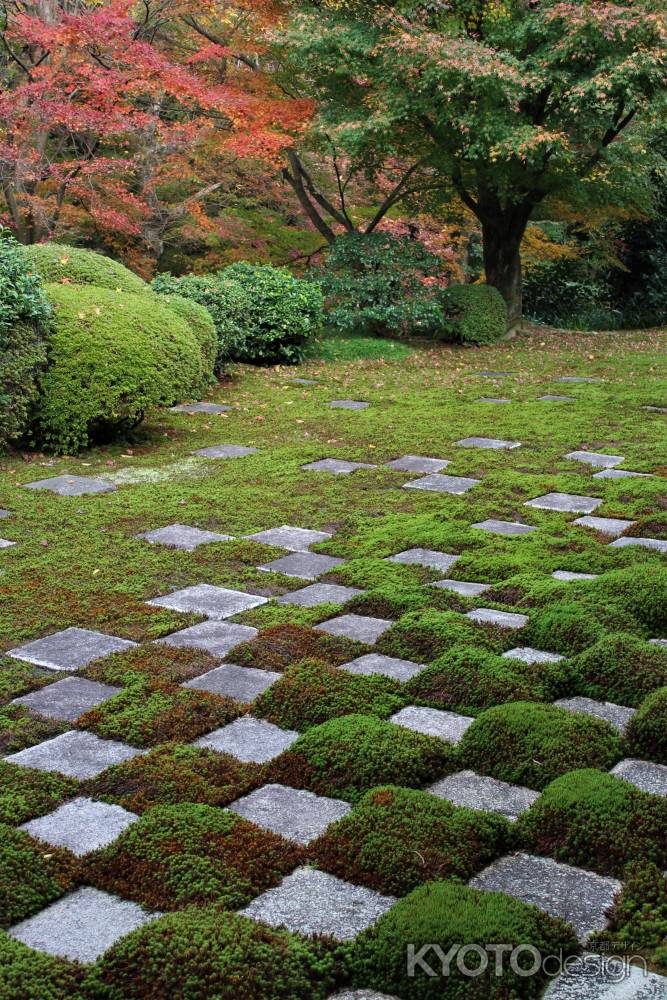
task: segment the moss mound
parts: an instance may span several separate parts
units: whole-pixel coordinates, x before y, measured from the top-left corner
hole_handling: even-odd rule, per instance
[[[599,700],[606,700],[631,707],[638,707],[646,696],[658,688],[667,685],[667,651],[654,644],[650,644],[630,634],[618,633],[607,635],[577,657],[573,663],[573,670],[578,693]]]
[[[47,852],[29,834],[0,823],[0,927],[7,928],[39,911],[74,887],[77,879],[77,863],[67,851],[49,847]]]
[[[146,294],[149,289],[147,283],[123,265],[109,257],[90,250],[54,243],[44,243],[26,247],[25,251],[30,268],[41,277],[45,283],[60,283],[80,285],[92,285],[116,291]]]
[[[463,645],[483,647],[490,647],[492,641],[483,630],[475,627],[467,618],[454,612],[432,610],[428,609],[405,614],[381,637],[376,646],[378,652],[420,662],[430,662],[454,646]]]
[[[642,704],[636,714],[631,720],[626,733],[626,740],[630,753],[634,756],[667,765],[667,687],[663,687],[650,694]]]
[[[84,975],[84,969],[65,960],[51,957],[26,946],[0,931],[0,997],[4,1000],[69,1000],[84,1000],[84,995],[80,989]]]

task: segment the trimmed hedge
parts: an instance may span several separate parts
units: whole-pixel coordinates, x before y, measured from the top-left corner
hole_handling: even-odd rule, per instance
[[[508,329],[508,320],[507,307],[501,294],[494,287],[484,284],[474,284],[460,285],[455,284],[448,287],[437,297],[444,314],[441,339],[449,339],[465,345],[480,345],[492,343],[504,336]]]
[[[196,338],[199,344],[204,368],[204,374],[210,382],[214,381],[213,374],[216,365],[217,351],[217,339],[215,327],[210,314],[206,308],[198,303],[179,295],[172,295],[167,300],[168,307],[172,310],[186,322],[191,332]]]
[[[572,666],[578,693],[599,700],[606,700],[631,707],[638,707],[646,696],[658,688],[667,685],[667,651],[627,633],[616,633],[605,636],[574,659]]]
[[[137,275],[123,265],[109,257],[91,250],[54,243],[45,243],[25,247],[26,256],[31,270],[40,276],[45,283],[64,283],[80,285],[91,285],[116,291],[145,294],[150,287]]]
[[[655,691],[646,698],[635,715],[631,720],[626,733],[626,739],[630,755],[667,765],[667,686]]]

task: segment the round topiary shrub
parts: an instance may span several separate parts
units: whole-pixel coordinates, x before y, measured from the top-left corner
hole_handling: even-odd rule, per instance
[[[646,696],[660,687],[667,685],[667,650],[626,633],[616,633],[605,636],[574,659],[572,666],[576,693],[599,700],[606,700],[631,707],[638,707]]]
[[[452,285],[439,294],[439,302],[444,314],[441,338],[451,340],[466,345],[480,345],[492,343],[504,336],[508,328],[507,307],[501,294],[494,287],[484,284]]]
[[[106,288],[68,284],[50,284],[46,289],[53,311],[53,331],[49,344],[49,367],[42,379],[33,434],[39,444],[55,452],[66,453],[86,447],[93,439],[137,426],[147,411],[199,394],[209,379],[197,339],[183,319],[155,296],[144,294],[119,293]]]
[[[631,720],[626,733],[626,738],[629,752],[634,756],[667,765],[667,686],[655,691],[646,698],[635,715]]]
[[[482,713],[466,731],[459,746],[461,759],[465,766],[510,783],[542,790],[557,777],[569,771],[589,767],[607,770],[621,757],[620,737],[614,728],[606,721],[586,715],[573,713],[553,705],[518,702],[491,708]]]
[[[576,936],[568,924],[503,893],[484,892],[449,881],[436,881],[418,888],[396,904],[349,947],[349,965],[354,985],[411,1000],[529,1000],[543,994],[546,976],[539,970],[534,975],[521,975],[514,971],[506,954],[497,975],[495,954],[486,954],[487,965],[481,973],[477,972],[482,961],[478,949],[495,944],[525,947],[515,954],[515,964],[522,970],[533,969],[536,958],[533,947],[544,957],[563,953],[563,957],[578,951]],[[447,974],[443,973],[442,962],[435,951],[426,947],[422,958],[427,967],[416,961],[412,970],[408,961],[412,944],[415,957],[428,944],[437,944],[446,957],[453,945],[462,950],[467,944],[475,947],[459,956],[463,967],[478,973],[472,976],[461,970],[455,954],[451,955]]]
[[[170,308],[186,322],[192,334],[196,337],[199,344],[205,373],[209,373],[209,380],[214,382],[213,375],[216,366],[217,354],[217,339],[215,327],[211,315],[205,307],[194,301],[179,295],[174,295],[165,300]]]
[[[54,243],[45,243],[26,247],[26,254],[30,269],[40,276],[45,283],[62,283],[82,285],[93,285],[113,290],[134,293],[146,293],[149,289],[148,285],[137,275],[123,265],[109,257],[90,250]]]

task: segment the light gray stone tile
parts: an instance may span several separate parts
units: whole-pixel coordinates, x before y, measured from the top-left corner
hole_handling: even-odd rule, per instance
[[[297,377],[289,380],[293,384],[310,386],[308,385],[316,385],[318,384],[317,380]]]
[[[199,413],[212,414],[218,414],[230,411],[234,408],[228,405],[217,404],[205,401],[199,401],[201,402],[187,403],[180,404],[171,408],[171,412]]]
[[[54,683],[13,700],[14,704],[22,704],[32,711],[44,716],[70,722],[74,722],[85,712],[103,703],[121,691],[121,688],[88,680],[82,677],[68,676]]]
[[[659,646],[663,648],[667,648],[667,639],[659,638],[653,638],[648,641],[651,643]]]
[[[315,583],[301,589],[287,593],[277,600],[277,604],[287,604],[305,607],[314,607],[324,603],[343,604],[364,593],[362,589],[331,584]]]
[[[597,579],[600,574],[593,574],[558,570],[551,573],[552,578],[565,582]]]
[[[571,712],[589,715],[608,722],[621,733],[624,733],[631,719],[636,714],[636,709],[623,706],[608,702],[601,702],[585,697],[573,697],[556,700],[554,704]]]
[[[286,549],[293,552],[305,552],[314,544],[326,541],[333,537],[331,533],[284,525],[277,528],[261,531],[243,537],[268,545]]]
[[[369,676],[380,674],[401,682],[406,682],[423,670],[425,665],[402,659],[375,653],[371,653],[359,657],[341,665],[339,669],[343,669],[352,674],[358,675]]]
[[[308,552],[294,552],[290,554],[261,565],[257,567],[261,571],[280,573],[286,576],[302,579],[314,580],[345,562],[341,558]]]
[[[650,405],[646,405],[641,408],[650,412],[667,413],[667,407]]]
[[[289,748],[299,736],[298,732],[283,729],[266,721],[248,716],[244,716],[196,740],[195,745],[232,756],[243,762],[263,764],[273,759]]]
[[[212,446],[197,450],[192,454],[209,459],[226,459],[242,457],[252,454],[257,453],[258,449],[254,447],[250,447],[227,444],[222,445]]]
[[[529,534],[537,530],[535,526],[526,525],[520,522],[513,522],[491,518],[480,522],[472,524],[471,527],[492,533],[510,536],[520,536]]]
[[[0,537],[0,549],[4,549],[12,547],[18,543]]]
[[[585,516],[575,519],[572,523],[613,537],[617,537],[634,525],[636,521],[614,518],[607,518],[591,516]]]
[[[554,379],[558,382],[569,383],[593,383],[599,381],[599,379],[593,377],[571,376],[565,376]]]
[[[610,547],[621,548],[625,547],[638,546],[657,551],[664,554],[667,553],[667,540],[650,538],[628,537],[621,537],[610,543]]]
[[[228,809],[263,828],[278,834],[291,841],[305,845],[320,836],[330,825],[346,816],[351,808],[350,804],[341,800],[317,795],[308,791],[296,789],[278,784],[268,784],[233,802]]]
[[[333,400],[328,403],[329,407],[333,408],[351,410],[362,410],[366,409],[370,406],[369,402],[353,400]]]
[[[300,467],[304,470],[311,471],[324,472],[336,475],[345,474],[349,474],[358,469],[373,469],[377,467],[375,464],[356,462],[329,458],[306,464]]]
[[[570,959],[566,970],[549,984],[542,1000],[664,1000],[667,996],[667,978],[646,971],[643,967],[631,964],[625,960],[616,958],[608,953],[601,956],[586,952],[577,960]]]
[[[367,644],[374,644],[380,636],[391,627],[393,621],[379,618],[350,614],[334,618],[315,626],[315,629],[336,636],[346,637]]]
[[[205,621],[156,640],[156,643],[177,647],[202,649],[214,656],[223,657],[239,645],[255,638],[258,633],[257,629],[249,626],[223,621]]]
[[[563,395],[553,394],[546,394],[538,397],[538,401],[557,402],[567,402],[574,401],[574,397],[567,396]]]
[[[507,404],[511,403],[511,399],[507,398],[484,397],[480,397],[477,401],[478,403],[497,404]]]
[[[402,488],[422,490],[431,492],[444,493],[455,495],[462,495],[475,486],[480,484],[481,480],[466,477],[437,474],[431,474],[404,484]]]
[[[79,857],[107,846],[119,837],[121,833],[139,819],[136,814],[116,805],[96,801],[83,797],[78,797],[62,805],[53,812],[24,824],[20,828],[36,838],[57,847],[64,848]]]
[[[447,572],[458,560],[460,556],[422,548],[413,548],[401,552],[395,555],[388,557],[386,561],[409,565],[414,564]]]
[[[384,994],[371,990],[345,990],[329,997],[328,1000],[400,1000],[396,996]]]
[[[122,639],[86,629],[72,627],[57,633],[53,633],[8,651],[8,656],[56,671],[72,671],[80,669],[95,660],[136,647],[138,643],[128,640]]]
[[[599,468],[610,468],[624,461],[624,456],[613,455],[591,452],[584,450],[569,452],[564,457],[568,459],[573,460]]]
[[[0,508],[0,519],[4,519],[9,517],[11,516],[11,512],[9,510]]]
[[[131,759],[146,752],[116,741],[102,739],[89,732],[81,732],[72,730],[41,743],[7,756],[5,760],[15,764],[39,770],[54,771],[81,780],[94,777],[111,766]]]
[[[562,493],[549,493],[526,502],[524,506],[558,512],[571,512],[589,514],[602,504],[603,500],[600,498]]]
[[[430,586],[456,593],[462,596],[469,597],[478,596],[491,588],[492,584],[485,584],[447,579],[443,579],[430,584]]]
[[[391,716],[389,721],[399,726],[422,734],[439,738],[451,744],[458,744],[467,730],[475,719],[457,713],[418,706],[407,706]]]
[[[427,790],[432,794],[451,802],[455,805],[499,814],[511,821],[516,820],[520,814],[526,811],[539,797],[539,793],[531,789],[511,784],[486,776],[480,775],[470,770],[464,770],[439,780]]]
[[[516,373],[512,372],[496,371],[484,371],[476,373],[479,377],[492,378],[502,378],[513,377]]]
[[[192,689],[212,693],[220,696],[227,697],[246,703],[251,703],[261,694],[275,683],[282,675],[277,672],[269,671],[227,663],[185,682],[181,686]]]
[[[601,471],[593,474],[592,479],[610,479],[612,480],[628,478],[653,478],[652,474],[641,473],[628,470],[612,469],[604,469]]]
[[[451,463],[447,460],[421,456],[405,455],[397,459],[387,463],[388,467],[394,468],[401,471],[418,473],[422,474],[437,473],[448,466]]]
[[[620,778],[634,785],[643,791],[653,794],[667,796],[667,766],[642,760],[628,758],[621,761],[612,768],[611,773]]]
[[[521,446],[521,442],[508,440],[472,436],[460,440],[455,443],[459,446],[470,448],[477,448],[489,450],[509,450],[517,448]]]
[[[503,653],[502,656],[506,658],[518,660],[529,665],[537,663],[555,663],[563,660],[565,658],[561,655],[535,649],[531,647],[517,647]]]
[[[149,542],[187,551],[193,551],[200,545],[231,540],[233,536],[213,532],[177,523],[136,535],[135,537]]]
[[[508,629],[522,629],[528,622],[530,618],[526,615],[495,610],[495,609],[478,608],[466,613],[466,617],[475,622],[481,624],[486,624]]]
[[[199,584],[147,601],[148,604],[186,613],[198,613],[216,620],[223,620],[239,613],[266,603],[268,598],[205,584]]]
[[[76,497],[88,494],[97,494],[115,491],[117,487],[112,483],[98,478],[63,475],[23,484],[25,489],[49,491],[61,496]]]

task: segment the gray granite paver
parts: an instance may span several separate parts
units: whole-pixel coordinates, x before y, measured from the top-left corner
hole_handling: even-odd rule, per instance
[[[243,537],[271,546],[285,549],[294,552],[306,552],[311,545],[329,540],[333,537],[332,533],[301,528],[287,525],[254,533]]]
[[[507,404],[511,403],[511,399],[507,398],[481,397],[476,400],[476,402],[490,404]]]
[[[537,663],[554,663],[562,661],[565,658],[561,655],[535,649],[531,647],[516,647],[502,654],[503,658],[514,659],[530,665]]]
[[[470,770],[463,770],[440,780],[429,787],[428,792],[459,806],[497,813],[512,821],[516,820],[520,814],[526,811],[539,797],[540,793],[524,787],[510,784],[487,776],[480,775]]]
[[[345,637],[367,644],[374,644],[379,637],[393,625],[394,621],[379,618],[352,614],[346,614],[326,621],[315,626],[316,630],[323,631],[331,635]]]
[[[401,552],[395,555],[388,557],[386,561],[408,565],[419,565],[447,572],[458,560],[461,556],[423,548],[413,548]]]
[[[110,766],[129,760],[146,752],[116,741],[102,739],[91,733],[71,730],[49,740],[7,756],[4,760],[19,765],[45,771],[53,771],[81,780],[94,777]]]
[[[601,702],[585,697],[573,697],[556,700],[554,705],[575,713],[586,714],[608,722],[621,733],[624,733],[631,719],[636,714],[636,709],[623,706],[609,702]]]
[[[536,856],[520,852],[498,859],[469,881],[469,885],[480,890],[503,892],[526,903],[535,905],[552,916],[562,918],[571,924],[581,941],[585,941],[592,932],[604,929],[607,925],[606,911],[611,907],[615,896],[621,889],[621,883],[616,879],[602,876],[586,870],[557,862],[550,858]]]
[[[484,371],[476,373],[479,377],[492,378],[502,378],[511,377],[515,374],[514,372],[492,371]]]
[[[222,620],[268,602],[265,597],[205,584],[198,584],[149,600],[148,604],[186,613],[198,613],[216,620]]]
[[[317,380],[298,377],[289,380],[291,383],[301,385],[316,385],[318,384]]]
[[[493,609],[482,608],[478,608],[466,613],[466,617],[475,622],[481,624],[486,624],[508,629],[522,629],[528,622],[530,618],[526,615],[501,611]]]
[[[98,478],[63,475],[23,484],[24,488],[34,490],[46,490],[61,496],[76,497],[88,494],[96,494],[114,491],[118,488],[112,483]]]
[[[280,573],[286,576],[302,579],[314,580],[345,562],[341,558],[308,552],[294,552],[290,554],[261,565],[257,567],[261,571]]]
[[[117,940],[156,918],[161,914],[147,912],[138,905],[90,887],[82,887],[52,904],[44,910],[11,928],[8,932],[10,936],[36,950],[82,963],[92,963],[113,945]]]
[[[79,857],[109,845],[139,818],[135,813],[126,810],[118,805],[96,801],[83,797],[78,797],[62,805],[54,811],[24,824],[20,828],[36,838],[54,846],[64,848]]]
[[[430,586],[456,593],[462,596],[469,597],[478,596],[491,588],[492,584],[486,584],[448,579],[444,579],[433,582]]]
[[[228,809],[263,828],[278,834],[291,841],[305,845],[320,836],[328,826],[346,816],[351,809],[350,803],[278,784],[268,784],[233,802]]]
[[[177,647],[202,649],[214,656],[223,657],[237,646],[256,637],[258,630],[250,626],[222,621],[205,621],[156,640],[156,643]]]
[[[18,543],[6,539],[0,538],[0,549],[3,549],[15,546]]]
[[[181,686],[191,689],[203,691],[230,698],[246,703],[250,703],[280,679],[281,673],[227,663],[185,682]]]
[[[253,919],[274,926],[286,926],[290,931],[306,935],[329,935],[339,941],[352,940],[362,931],[376,922],[396,901],[395,897],[384,896],[370,889],[352,884],[313,868],[305,867],[296,870],[279,885],[256,898],[240,912]]]
[[[407,706],[391,716],[389,721],[399,726],[422,734],[439,738],[451,744],[458,744],[467,730],[475,719],[457,713],[419,706]]]
[[[180,404],[171,408],[171,412],[199,413],[212,414],[218,414],[233,410],[232,406],[203,401],[192,403],[186,403]]]
[[[471,436],[455,442],[458,446],[470,448],[477,448],[491,450],[509,450],[517,448],[521,446],[521,442],[508,440]]]
[[[585,450],[581,450],[571,452],[565,455],[565,458],[587,464],[597,468],[610,468],[624,461],[624,456],[612,455],[601,453],[590,452]]]
[[[610,547],[621,548],[634,546],[638,546],[657,551],[664,554],[667,553],[667,540],[660,539],[633,537],[621,537],[610,543]]]
[[[9,517],[11,516],[11,512],[9,510],[0,508],[0,519],[4,519]]]
[[[651,474],[635,472],[634,471],[617,469],[611,468],[613,469],[604,469],[601,471],[593,474],[592,479],[607,479],[614,480],[628,478],[654,478]]]
[[[85,712],[101,704],[120,692],[121,688],[73,676],[68,676],[54,683],[13,700],[13,704],[20,704],[41,715],[65,721],[74,722]]]
[[[631,783],[643,791],[653,794],[667,796],[667,766],[638,759],[628,758],[621,761],[612,768],[611,773]]]
[[[421,456],[405,455],[386,464],[388,467],[407,472],[412,472],[422,474],[437,473],[450,464],[448,460],[434,458]]]
[[[542,1000],[664,1000],[667,996],[667,978],[647,971],[641,966],[629,964],[627,960],[617,958],[607,953],[597,956],[591,953],[584,953],[579,960],[569,960],[566,970],[549,984]]]
[[[73,671],[85,666],[95,660],[119,652],[128,650],[137,646],[136,642],[85,629],[71,627],[60,632],[51,634],[10,650],[6,655],[40,666],[59,671]]]
[[[551,573],[552,578],[565,582],[598,579],[599,574],[582,573],[562,570],[558,570]]]
[[[231,540],[233,536],[200,529],[195,527],[175,523],[161,528],[152,530],[136,535],[137,539],[145,540],[152,544],[158,544],[186,551],[193,551],[200,545]]]
[[[539,397],[538,396],[538,401],[556,402],[567,402],[574,401],[574,397],[562,395],[554,394],[545,394]]]
[[[491,518],[480,522],[472,524],[471,527],[492,533],[510,536],[520,536],[529,534],[536,530],[536,527],[524,524],[520,522],[507,521]]]
[[[333,400],[328,403],[329,407],[333,408],[357,411],[367,409],[370,405],[370,403],[366,401],[362,401],[343,399],[345,400]]]
[[[254,447],[249,447],[230,444],[214,446],[208,447],[194,451],[194,455],[209,459],[228,459],[246,456],[255,453],[259,450]]]
[[[277,600],[277,604],[288,604],[306,607],[314,607],[324,603],[343,604],[364,593],[361,588],[347,587],[333,584],[315,583],[303,588],[287,593]]]
[[[403,488],[421,490],[440,493],[447,493],[455,495],[462,495],[475,486],[480,484],[481,480],[466,477],[445,475],[435,473],[403,484]]]
[[[558,512],[571,512],[585,514],[589,514],[603,503],[603,499],[587,496],[554,492],[527,501],[524,505],[528,507]]]
[[[663,648],[667,648],[667,639],[659,638],[653,638],[649,639],[649,643],[657,645]]]
[[[609,518],[590,516],[585,516],[575,519],[572,523],[613,537],[617,537],[634,525],[636,521],[614,518]]]
[[[329,996],[328,1000],[400,1000],[394,995],[389,995],[370,990],[346,990]]]
[[[599,379],[593,377],[571,376],[565,376],[554,379],[558,382],[569,383],[593,383],[599,381]]]
[[[300,467],[304,470],[311,471],[324,472],[336,475],[345,474],[349,474],[358,469],[373,469],[377,467],[375,464],[357,462],[328,458],[309,463]]]
[[[402,659],[375,653],[370,653],[343,664],[339,668],[356,675],[370,676],[378,674],[386,676],[400,682],[406,682],[425,669],[425,665]]]
[[[244,716],[196,740],[195,745],[232,756],[245,763],[265,763],[273,759],[289,748],[299,736],[298,732],[283,729],[264,720],[248,716]]]

